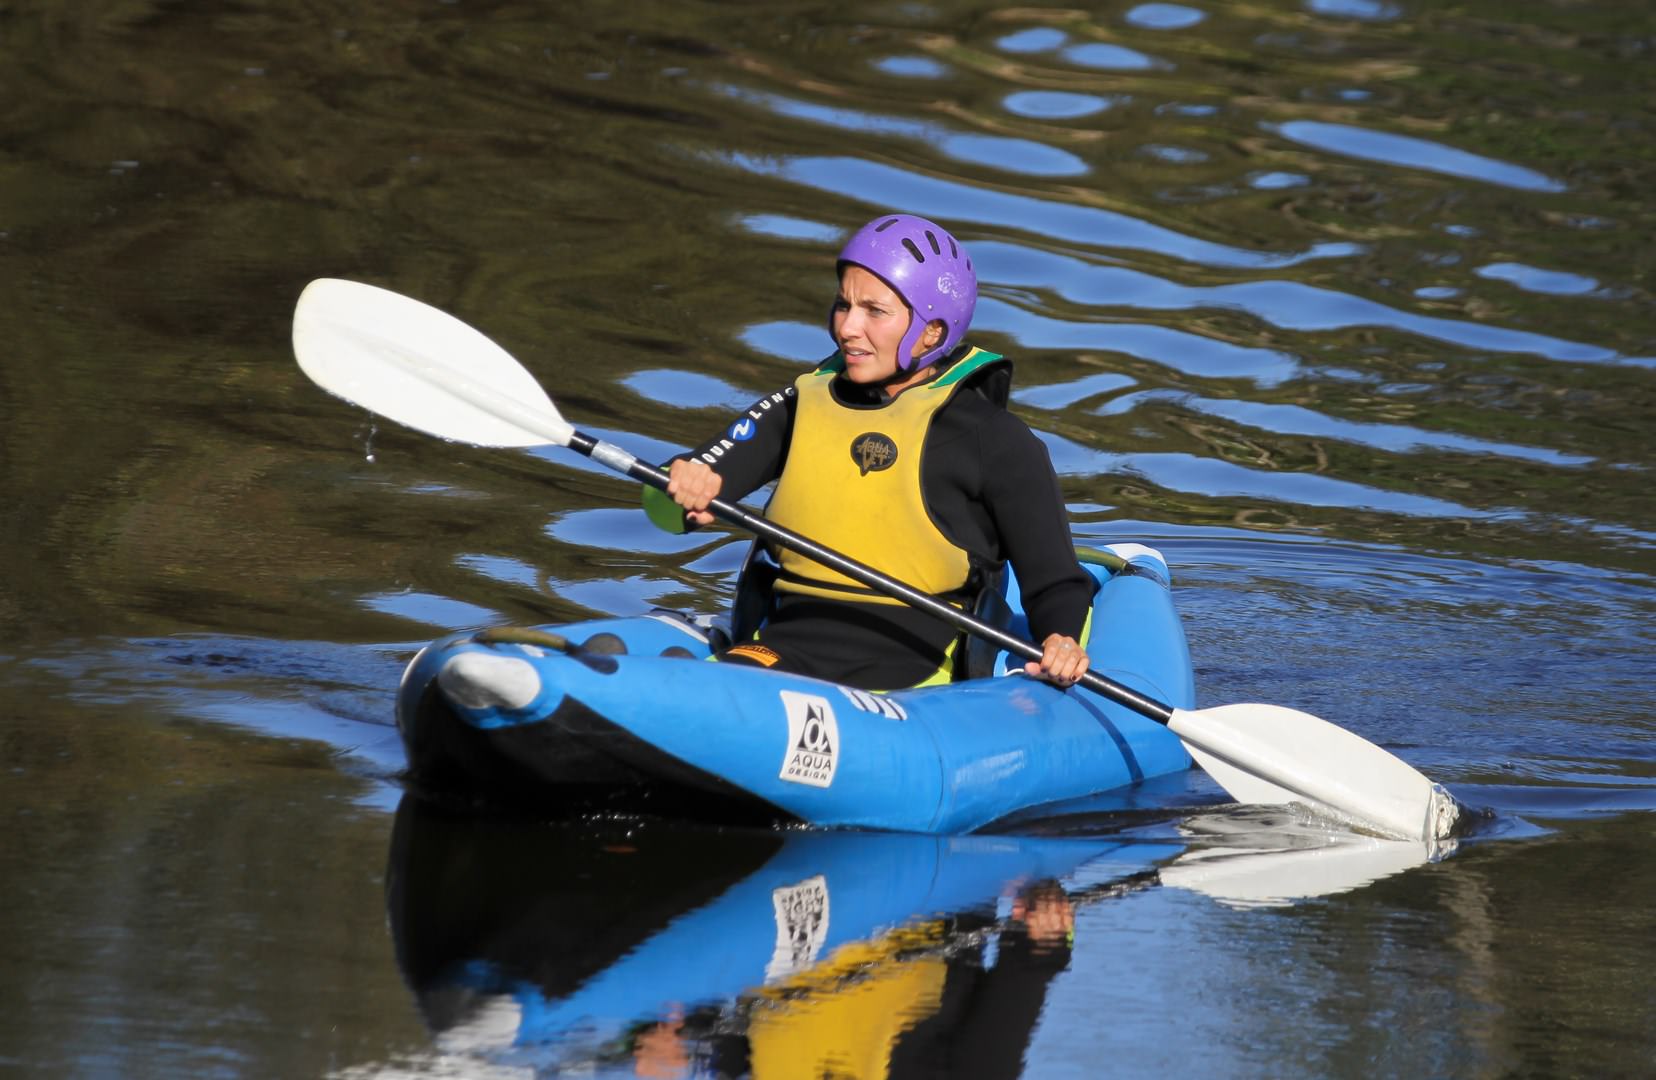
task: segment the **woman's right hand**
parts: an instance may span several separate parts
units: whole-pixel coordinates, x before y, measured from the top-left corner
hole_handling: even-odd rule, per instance
[[[685,509],[687,520],[697,526],[706,526],[716,519],[705,508],[718,495],[722,486],[722,476],[700,460],[674,459],[669,466],[669,482],[666,490],[676,503]]]

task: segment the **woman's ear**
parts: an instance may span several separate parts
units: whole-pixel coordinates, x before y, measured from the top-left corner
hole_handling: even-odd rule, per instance
[[[941,320],[932,320],[926,327],[921,336],[919,343],[926,349],[931,349],[943,340],[946,329],[945,323]]]

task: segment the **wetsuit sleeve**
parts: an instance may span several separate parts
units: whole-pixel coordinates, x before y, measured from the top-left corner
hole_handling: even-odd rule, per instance
[[[1032,637],[1037,644],[1054,631],[1080,639],[1094,590],[1094,580],[1079,564],[1062,495],[1045,446],[1023,422],[1009,412],[998,411],[983,433],[984,501],[1000,537],[1002,548],[1017,576]]]
[[[735,416],[718,433],[690,451],[677,455],[662,463],[662,468],[679,458],[703,460],[724,479],[720,497],[729,501],[739,500],[778,477],[784,465],[792,432],[797,396],[793,385],[765,396]],[[680,533],[692,530],[681,508],[666,495],[652,487],[644,487],[644,507],[652,522],[669,532]]]

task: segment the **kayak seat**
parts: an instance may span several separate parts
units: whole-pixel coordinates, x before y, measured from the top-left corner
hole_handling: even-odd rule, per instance
[[[656,606],[648,614],[654,618],[676,622],[689,632],[706,638],[710,652],[716,653],[728,648],[732,643],[724,627],[710,617]],[[694,653],[682,646],[670,646],[659,654],[665,656],[684,657],[695,657]],[[620,652],[626,652],[625,642],[621,642]],[[595,638],[588,641],[586,647],[590,647]],[[596,635],[600,637],[615,635]]]
[[[736,593],[731,610],[730,637],[733,642],[750,641],[771,614],[775,582],[781,569],[764,543],[756,541],[751,544],[739,575]],[[1008,570],[1003,565],[994,569],[978,592],[970,610],[975,617],[1001,630],[1009,630],[1016,617],[1006,599]],[[998,647],[976,636],[962,633],[952,653],[955,657],[951,682],[993,675]]]
[[[1006,599],[1008,572],[1003,564],[993,571],[980,589],[971,608],[971,614],[979,620],[999,630],[1009,631],[1014,619],[1014,613]],[[999,647],[983,638],[963,632],[957,640],[952,678],[956,682],[993,675]]]
[[[775,582],[781,568],[764,543],[756,540],[751,543],[738,578],[736,593],[731,609],[729,637],[732,642],[749,642],[768,619],[772,611]]]
[[[1028,635],[1028,628],[1019,613],[1014,611],[1006,599],[1009,570],[1002,564],[982,587],[972,608],[972,615],[997,629],[1021,636]],[[962,633],[955,647],[956,662],[952,682],[995,675],[999,647],[979,637]],[[1079,563],[1104,566],[1112,575],[1132,572],[1133,564],[1112,552],[1077,546],[1076,551]],[[1009,662],[1010,667],[1021,670],[1022,661]],[[1083,631],[1083,647],[1087,635]]]

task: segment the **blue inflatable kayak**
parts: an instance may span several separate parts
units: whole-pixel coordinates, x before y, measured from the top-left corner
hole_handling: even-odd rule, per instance
[[[1003,653],[977,662],[985,674],[949,685],[879,694],[752,667],[705,662],[717,643],[711,626],[673,612],[533,629],[502,628],[449,635],[419,652],[403,676],[397,717],[416,788],[456,790],[491,801],[540,810],[648,812],[707,820],[784,822],[936,833],[963,833],[1035,807],[1074,800],[1191,767],[1182,743],[1164,727],[1085,689],[1060,689],[1022,675],[1022,662]],[[1099,580],[1088,647],[1097,672],[1178,708],[1194,707],[1193,676],[1186,641],[1169,592],[1167,567],[1159,553],[1139,545],[1120,545],[1107,552],[1083,553],[1083,564]],[[1010,632],[1026,637],[1015,579],[1006,591]]]

